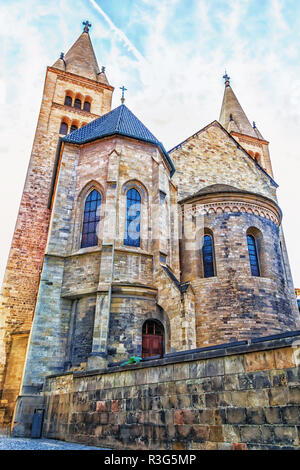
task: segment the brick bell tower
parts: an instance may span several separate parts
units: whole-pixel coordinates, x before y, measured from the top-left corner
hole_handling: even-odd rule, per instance
[[[86,21],[81,35],[66,54],[61,53],[60,57],[52,67],[47,67],[41,106],[28,169],[2,287],[0,309],[0,426],[9,426],[12,418],[17,397],[20,389],[29,334],[31,330],[48,232],[51,211],[49,199],[54,180],[59,138],[105,114],[111,110],[112,93],[114,89],[108,82],[104,67],[99,69],[89,34],[90,23]]]

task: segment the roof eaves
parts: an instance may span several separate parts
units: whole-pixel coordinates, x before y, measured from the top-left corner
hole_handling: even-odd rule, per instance
[[[150,143],[159,147],[163,154],[170,168],[170,173],[172,178],[176,170],[174,165],[170,157],[164,147],[162,143],[158,141],[154,141],[140,137],[136,137],[131,135],[124,132],[116,131],[114,131],[110,133],[103,134],[100,136],[96,136],[86,139],[80,141],[80,142],[72,140],[66,137],[62,138],[62,141],[76,145],[81,145],[115,135],[120,135],[122,136],[131,138],[145,142]]]

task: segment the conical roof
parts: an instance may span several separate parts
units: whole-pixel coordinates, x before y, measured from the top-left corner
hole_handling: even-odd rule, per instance
[[[84,31],[65,55],[54,63],[53,67],[68,72],[85,77],[86,78],[108,84],[104,71],[100,72],[90,37],[88,32]]]
[[[108,113],[93,121],[68,135],[62,139],[63,141],[78,144],[82,144],[113,135],[120,135],[151,143],[159,147],[161,150],[171,168],[171,174],[175,173],[175,168],[170,158],[163,145],[144,125],[124,104],[123,104]]]
[[[249,121],[230,85],[227,81],[225,88],[222,106],[219,121],[225,129],[229,132],[236,132],[257,138],[259,138]]]

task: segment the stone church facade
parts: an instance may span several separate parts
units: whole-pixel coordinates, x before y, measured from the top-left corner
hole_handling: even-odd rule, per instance
[[[47,71],[40,113],[25,185],[3,285],[0,322],[0,425],[11,423],[16,435],[27,435],[37,402],[42,409],[46,377],[106,369],[133,356],[159,358],[178,353],[295,331],[300,328],[299,316],[282,228],[282,214],[278,204],[268,145],[254,123],[250,124],[230,85],[229,77],[225,75],[225,89],[220,118],[167,152],[164,147],[124,103],[111,111],[112,88],[103,69],[99,69],[86,25],[84,31],[66,55],[62,55]]]

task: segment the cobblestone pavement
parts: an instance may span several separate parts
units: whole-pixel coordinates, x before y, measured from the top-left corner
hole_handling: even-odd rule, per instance
[[[13,438],[0,436],[0,451],[5,450],[110,450],[104,448],[88,446],[79,444],[49,439],[41,439],[19,438]]]

